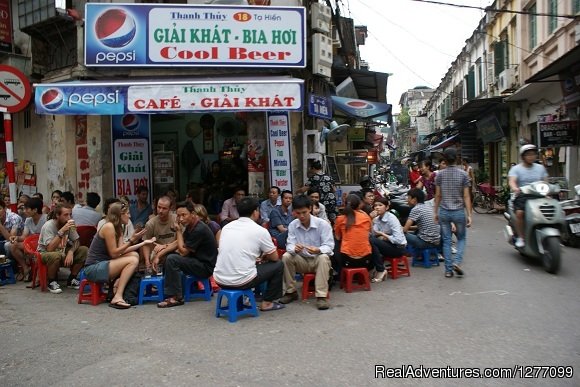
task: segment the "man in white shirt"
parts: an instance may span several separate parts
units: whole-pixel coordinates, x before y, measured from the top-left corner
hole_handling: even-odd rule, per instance
[[[309,198],[303,195],[299,195],[293,199],[292,206],[295,213],[296,219],[292,221],[288,227],[288,237],[286,246],[287,251],[282,258],[284,265],[284,280],[286,293],[279,301],[284,304],[292,302],[298,299],[295,276],[296,272],[301,273],[315,273],[315,293],[317,300],[316,306],[320,310],[328,310],[330,306],[327,300],[328,288],[328,282],[332,268],[330,257],[333,253],[334,247],[334,240],[330,223],[326,221],[311,215],[312,204]]]
[[[221,233],[217,261],[213,274],[216,284],[225,289],[248,289],[256,287],[267,281],[267,288],[264,294],[260,309],[262,311],[270,311],[283,309],[284,305],[273,301],[282,296],[284,266],[279,259],[276,248],[268,231],[257,223],[260,219],[259,202],[256,198],[243,197],[236,206],[240,217],[224,226]]]

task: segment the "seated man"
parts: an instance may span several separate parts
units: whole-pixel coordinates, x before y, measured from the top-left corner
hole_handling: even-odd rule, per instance
[[[258,199],[245,196],[238,205],[239,219],[228,224],[222,231],[219,244],[219,252],[215,269],[213,275],[217,284],[224,289],[249,289],[254,288],[267,281],[267,287],[260,306],[260,310],[265,311],[278,310],[285,307],[273,301],[282,296],[284,266],[278,257],[276,249],[267,231],[256,223],[260,218]]]
[[[280,194],[281,192],[280,188],[276,186],[271,186],[269,193],[269,198],[263,201],[260,205],[260,224],[264,226],[265,224],[269,223],[269,216],[272,210],[277,206],[281,204]]]
[[[22,269],[22,278],[25,282],[29,282],[31,276],[30,267],[26,264],[26,260],[24,258],[24,249],[23,242],[29,235],[36,234],[40,234],[42,227],[46,222],[47,218],[42,212],[44,206],[42,200],[35,198],[30,198],[24,205],[24,210],[26,214],[26,219],[24,222],[24,228],[22,234],[19,236],[11,236],[10,241],[5,243],[6,254],[8,258],[14,258]]]
[[[182,273],[202,278],[208,278],[212,275],[216,262],[218,251],[214,234],[206,224],[200,220],[194,209],[193,202],[178,202],[176,206],[177,219],[174,225],[176,232],[176,251],[167,256],[164,268],[165,277],[164,288],[165,300],[156,305],[160,308],[164,308],[183,305]],[[157,270],[155,261],[153,269]]]
[[[333,253],[334,241],[331,225],[326,221],[311,215],[312,204],[308,196],[300,195],[293,200],[292,205],[297,217],[290,224],[288,230],[287,251],[282,258],[284,265],[284,280],[286,291],[285,295],[280,299],[281,303],[286,304],[298,299],[295,276],[296,272],[301,273],[316,273],[315,282],[317,307],[320,311],[330,308],[327,299],[329,278],[332,270],[330,257]]]
[[[417,188],[413,188],[407,192],[407,202],[411,208],[409,215],[403,229],[408,245],[418,249],[431,248],[439,246],[441,238],[440,230],[440,226],[434,222],[434,214],[432,206],[424,203],[425,195],[423,191]],[[413,229],[417,230],[416,234],[409,232]]]
[[[152,265],[155,270],[160,270],[163,265],[168,254],[176,250],[177,246],[176,237],[176,233],[174,226],[176,219],[176,215],[171,213],[172,199],[167,196],[162,196],[157,200],[156,210],[157,214],[148,221],[145,225],[146,231],[144,235],[144,239],[149,239],[156,238],[156,245],[151,245],[147,244],[142,247],[141,252],[146,266],[146,270],[150,271]]]
[[[147,186],[142,186],[137,187],[136,194],[136,200],[135,204],[130,206],[131,220],[136,230],[139,231],[144,227],[153,211],[151,204],[148,202],[148,198],[149,192]]]
[[[326,213],[326,209],[324,204],[320,203],[320,193],[317,189],[313,188],[309,188],[306,194],[307,194],[311,201],[313,205],[313,210],[312,215],[327,221],[330,222]],[[316,206],[318,206],[318,210],[316,210]]]
[[[101,200],[100,196],[94,192],[87,192],[86,205],[84,206],[76,205],[78,206],[73,207],[72,213],[72,217],[75,221],[76,226],[82,226],[86,225],[91,226],[95,226],[98,224],[102,217],[100,213],[96,211],[96,207],[100,204]]]
[[[239,187],[234,190],[234,194],[232,198],[225,200],[222,206],[222,210],[219,217],[220,224],[221,228],[230,222],[239,218],[239,214],[238,212],[237,205],[240,201],[245,195],[245,189]]]
[[[281,193],[281,205],[273,209],[270,214],[269,231],[271,236],[275,238],[279,249],[286,249],[286,241],[288,234],[288,226],[294,219],[292,212],[292,198],[293,196],[291,191],[286,190]]]
[[[70,267],[71,272],[68,278],[67,284],[68,288],[79,289],[80,282],[76,277],[84,265],[88,252],[88,248],[84,246],[80,246],[80,238],[76,230],[74,220],[71,219],[72,209],[65,204],[57,204],[53,211],[54,218],[47,221],[41,229],[37,250],[41,253],[41,259],[48,267],[48,290],[54,294],[58,294],[63,291],[57,281],[58,271],[60,266]]]

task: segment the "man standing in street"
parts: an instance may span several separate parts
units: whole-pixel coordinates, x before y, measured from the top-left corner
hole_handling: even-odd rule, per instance
[[[287,251],[282,258],[284,265],[284,278],[286,293],[279,301],[285,305],[298,299],[295,276],[296,272],[301,273],[315,273],[315,293],[317,300],[316,305],[319,310],[328,310],[330,306],[327,300],[329,278],[332,272],[332,267],[330,257],[333,253],[335,244],[330,223],[326,221],[311,215],[312,204],[308,196],[300,195],[293,199],[292,205],[297,218],[291,222],[288,228],[288,237],[286,247]]]
[[[440,223],[443,243],[443,254],[445,261],[445,277],[449,278],[453,277],[453,270],[460,277],[464,273],[461,267],[466,241],[466,227],[470,227],[472,223],[472,206],[470,192],[470,182],[468,174],[461,167],[456,165],[457,154],[455,149],[450,148],[445,150],[444,157],[448,164],[447,168],[437,173],[435,180],[436,188],[434,206],[434,221]],[[452,228],[452,222],[456,229],[457,245],[457,253],[453,259],[451,250]]]
[[[257,199],[249,197],[243,197],[237,205],[240,217],[226,225],[222,230],[219,245],[219,251],[213,275],[217,284],[224,289],[250,289],[258,286],[265,282],[268,284],[260,307],[260,311],[274,311],[283,309],[284,305],[274,302],[282,296],[284,266],[279,259],[276,248],[267,230],[257,223],[260,219],[259,203]]]

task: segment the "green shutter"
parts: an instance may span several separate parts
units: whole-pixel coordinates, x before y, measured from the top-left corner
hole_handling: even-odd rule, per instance
[[[469,71],[468,75],[466,76],[467,94],[467,99],[468,101],[474,99],[476,94],[475,85],[475,71],[473,66],[472,66]]]

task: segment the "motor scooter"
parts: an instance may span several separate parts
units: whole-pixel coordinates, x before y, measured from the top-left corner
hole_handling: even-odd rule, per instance
[[[547,196],[551,194],[558,194],[561,188],[557,185],[539,181],[520,187],[521,193],[534,196],[526,201],[524,220],[524,232],[525,246],[521,248],[516,248],[521,254],[536,259],[541,259],[544,268],[548,273],[557,274],[561,264],[561,231],[565,226],[563,212],[559,201]],[[513,196],[509,202],[504,216],[508,222],[505,229],[506,240],[515,247],[515,237],[514,233],[516,217],[513,207]]]
[[[580,185],[576,185],[574,188],[576,194],[574,199],[567,200],[560,202],[565,218],[566,226],[562,231],[562,239],[564,244],[573,247],[580,247]]]

